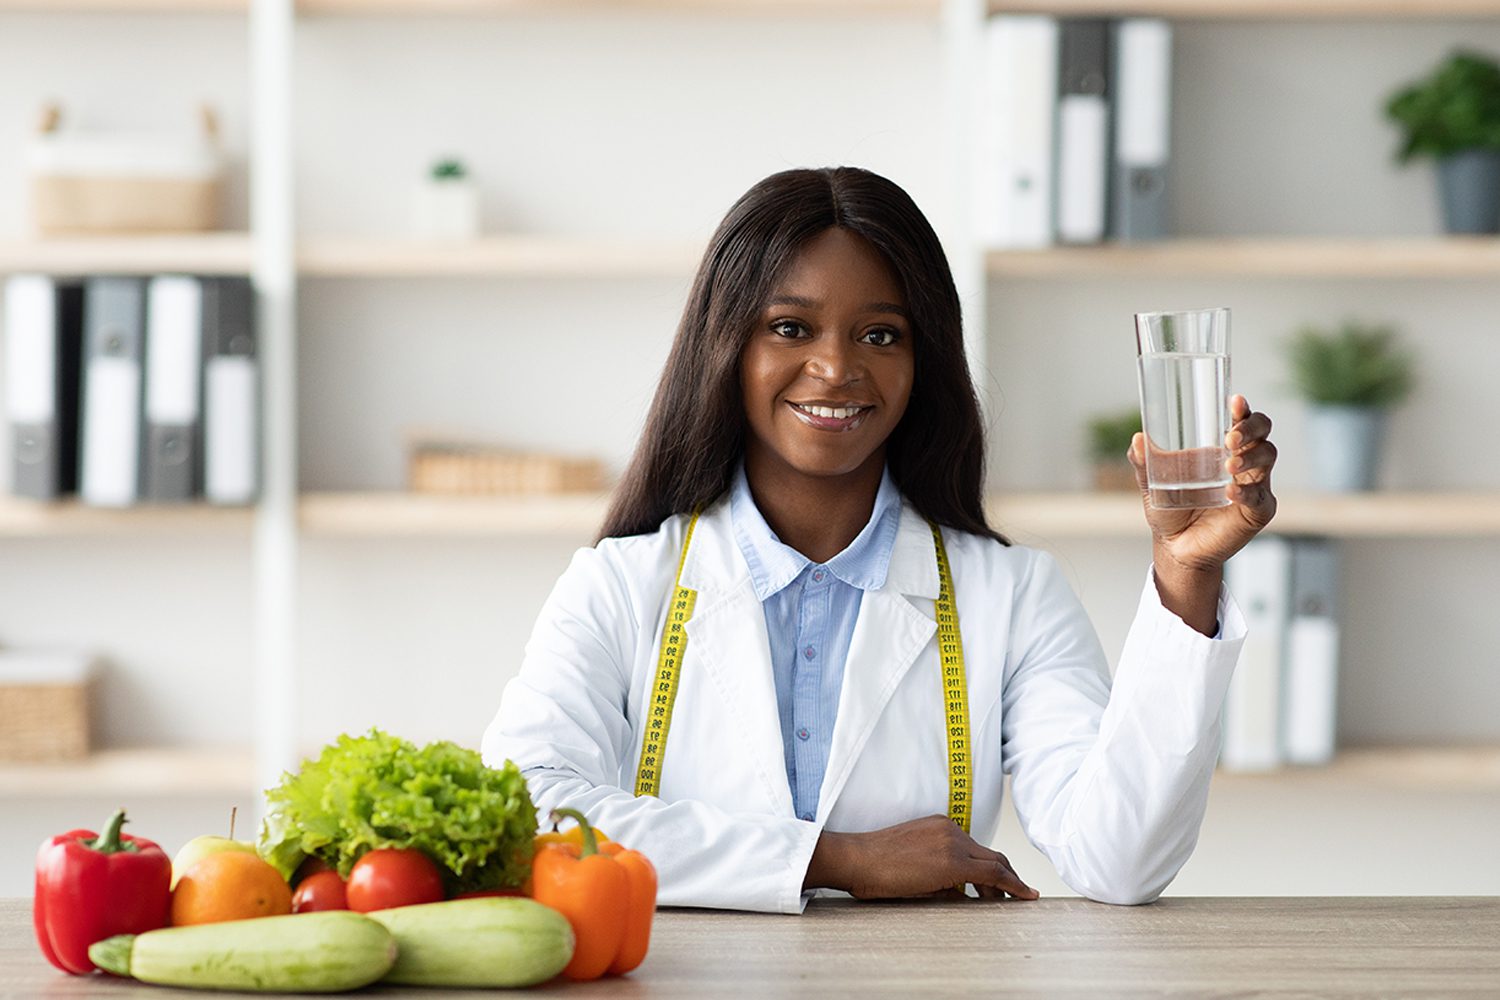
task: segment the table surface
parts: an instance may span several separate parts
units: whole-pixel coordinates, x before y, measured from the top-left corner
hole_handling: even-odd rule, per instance
[[[1168,897],[1148,906],[1118,907],[1072,898],[1014,901],[862,903],[817,899],[802,917],[687,910],[659,912],[647,961],[630,976],[579,984],[560,982],[527,991],[527,995],[699,998],[724,996],[822,998],[830,995],[1064,997],[1132,996],[1243,997],[1500,997],[1500,897]],[[0,998],[181,998],[191,994],[99,976],[68,977],[45,963],[32,938],[29,900],[0,900]],[[377,987],[355,994],[379,997],[495,997],[495,992]]]

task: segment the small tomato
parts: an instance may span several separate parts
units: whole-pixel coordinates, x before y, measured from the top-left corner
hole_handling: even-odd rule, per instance
[[[293,895],[293,912],[298,913],[349,909],[345,884],[336,871],[330,870],[316,871],[302,879]]]
[[[445,896],[441,873],[436,865],[420,850],[383,848],[367,852],[353,865],[346,888],[348,908],[359,913],[402,906],[441,901]]]

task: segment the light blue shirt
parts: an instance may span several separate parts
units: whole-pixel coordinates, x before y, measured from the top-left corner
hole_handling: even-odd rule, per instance
[[[899,523],[901,497],[887,470],[883,474],[869,522],[847,548],[824,564],[817,564],[779,540],[755,505],[742,464],[732,487],[730,511],[735,538],[745,558],[766,619],[788,780],[797,816],[811,822],[816,815],[838,707],[842,678],[863,592],[884,585]]]

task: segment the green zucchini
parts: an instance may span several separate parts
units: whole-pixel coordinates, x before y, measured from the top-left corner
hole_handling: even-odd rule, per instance
[[[267,992],[329,993],[355,989],[380,979],[396,960],[396,942],[382,924],[351,911],[327,911],[166,928],[135,935],[114,936],[90,946],[89,957],[103,970],[158,985]]]
[[[396,963],[382,981],[406,985],[483,987],[521,987],[543,982],[556,976],[572,958],[575,940],[571,925],[561,913],[524,897],[478,897],[372,911],[369,916],[389,928],[398,943]]]

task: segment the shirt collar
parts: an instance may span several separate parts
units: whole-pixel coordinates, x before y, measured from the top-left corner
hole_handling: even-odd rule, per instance
[[[742,462],[737,471],[730,499],[730,512],[735,538],[748,566],[757,598],[763,601],[785,588],[811,563],[810,559],[781,541],[767,523],[753,500]],[[900,494],[887,469],[883,471],[869,522],[849,545],[826,564],[829,570],[844,583],[862,590],[877,590],[885,583],[900,521]]]

